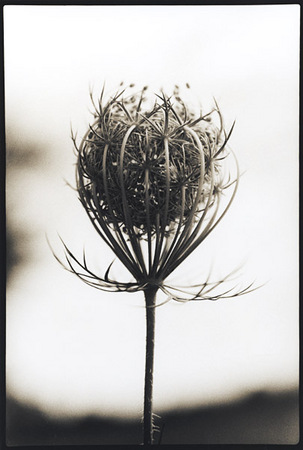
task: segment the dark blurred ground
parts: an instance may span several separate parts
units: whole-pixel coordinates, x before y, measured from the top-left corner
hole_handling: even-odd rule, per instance
[[[299,437],[299,419],[298,396],[297,391],[289,391],[283,393],[273,394],[259,392],[238,402],[218,407],[179,410],[162,413],[156,423],[163,428],[161,444],[267,444],[286,445],[297,444]],[[110,418],[106,419],[94,416],[71,420],[58,420],[52,419],[38,410],[17,402],[11,398],[7,399],[7,415],[6,442],[8,446],[50,445],[138,445],[141,441],[141,424],[134,421]]]

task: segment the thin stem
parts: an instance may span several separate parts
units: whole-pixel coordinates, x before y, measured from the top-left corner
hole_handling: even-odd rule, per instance
[[[153,380],[154,352],[155,319],[155,303],[158,287],[150,285],[144,290],[146,309],[146,350],[145,373],[144,402],[143,434],[144,440],[144,445],[153,445],[153,434],[152,411],[152,402]]]

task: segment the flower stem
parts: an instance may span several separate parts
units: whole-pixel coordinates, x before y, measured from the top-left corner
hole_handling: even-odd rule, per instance
[[[144,440],[144,445],[153,445],[153,434],[152,411],[152,401],[153,379],[154,353],[155,318],[155,303],[158,287],[152,286],[148,286],[144,292],[145,296],[146,314],[146,349],[145,372],[144,402],[143,434]]]

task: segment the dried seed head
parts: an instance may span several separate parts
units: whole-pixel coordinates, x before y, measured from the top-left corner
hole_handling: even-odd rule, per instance
[[[210,113],[197,116],[180,97],[180,88],[176,84],[173,97],[169,98],[163,93],[157,96],[153,107],[148,107],[147,85],[138,93],[131,93],[128,97],[123,90],[104,104],[103,100],[104,88],[97,108],[93,102],[95,109],[94,120],[78,148],[72,136],[78,154],[77,173],[77,189],[80,200],[97,232],[132,275],[133,280],[125,282],[112,279],[109,275],[111,263],[102,277],[88,267],[84,252],[82,262],[64,245],[67,266],[55,255],[57,259],[65,268],[74,273],[88,285],[101,290],[135,292],[149,287],[160,288],[167,298],[179,301],[196,300],[214,300],[238,296],[253,291],[252,284],[241,290],[228,289],[218,294],[215,290],[229,279],[231,274],[217,282],[210,282],[208,277],[201,283],[184,289],[167,284],[166,279],[206,238],[219,223],[229,209],[237,191],[239,180],[239,167],[234,153],[226,148],[234,125],[227,134],[224,130],[222,116],[217,104]],[[229,170],[225,173],[226,157],[233,155],[236,170],[235,177],[231,180]],[[217,126],[213,118],[214,114],[219,120]],[[222,203],[223,191],[227,193]]]
[[[135,227],[140,236],[146,237],[148,233],[155,234],[160,225],[162,229],[171,230],[180,224],[185,224],[187,220],[197,219],[198,215],[205,207],[221,179],[220,161],[215,158],[224,143],[223,131],[213,123],[212,115],[219,111],[215,110],[206,115],[195,118],[193,112],[184,103],[179,96],[179,87],[173,99],[168,99],[163,93],[156,97],[156,104],[148,110],[142,110],[147,88],[146,85],[141,92],[125,96],[123,92],[116,95],[103,106],[101,97],[96,119],[81,144],[79,151],[78,178],[78,189],[81,195],[85,191],[86,198],[90,198],[93,205],[99,211],[107,225],[118,226],[128,233],[130,227]]]

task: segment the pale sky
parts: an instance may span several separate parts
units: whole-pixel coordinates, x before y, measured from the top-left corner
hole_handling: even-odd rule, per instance
[[[217,403],[258,390],[289,389],[298,384],[298,185],[299,73],[299,5],[273,5],[260,6],[4,6],[4,25],[6,121],[10,144],[28,142],[36,143],[41,153],[42,162],[22,170],[11,172],[7,180],[7,204],[13,221],[34,232],[33,238],[27,243],[28,257],[9,284],[7,293],[7,382],[10,393],[53,414],[77,415],[84,413],[140,415],[143,407],[145,324],[143,294],[110,294],[92,289],[64,270],[56,263],[46,243],[45,233],[60,253],[59,233],[72,250],[80,256],[84,245],[90,261],[105,270],[113,257],[91,227],[74,191],[67,187],[65,181],[74,182],[74,158],[70,136],[70,123],[81,139],[91,119],[89,88],[98,96],[105,81],[109,92],[118,88],[120,80],[157,91],[163,87],[169,92],[176,85],[190,84],[192,97],[208,107],[216,97],[228,128],[236,118],[236,125],[230,143],[237,156],[243,174],[234,203],[222,222],[172,278],[186,282],[194,267],[193,282],[204,281],[210,268],[221,277],[243,263],[240,279],[244,285],[256,279],[256,285],[266,283],[264,287],[244,297],[220,301],[180,304],[170,303],[157,309],[154,395],[155,411],[171,407]],[[118,263],[114,274],[120,275]]]

